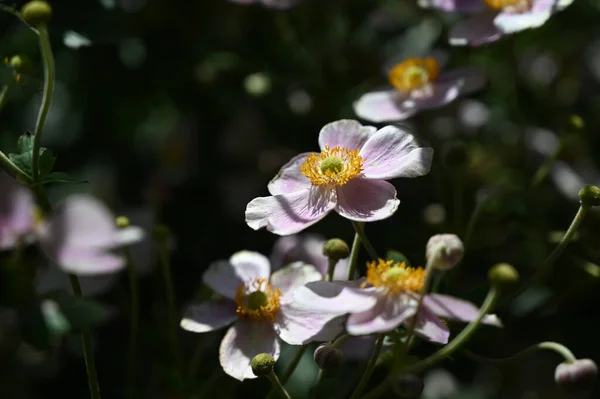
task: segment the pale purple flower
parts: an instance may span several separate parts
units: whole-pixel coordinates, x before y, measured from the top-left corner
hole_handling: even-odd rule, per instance
[[[387,126],[378,130],[374,127],[364,126],[353,120],[340,120],[324,126],[319,135],[320,153],[304,153],[296,156],[283,166],[276,177],[269,183],[268,188],[272,196],[255,198],[246,207],[246,223],[255,230],[265,227],[277,235],[288,235],[296,233],[314,224],[334,210],[342,216],[353,221],[366,222],[381,220],[391,216],[397,209],[400,201],[396,197],[396,188],[385,180],[400,177],[416,177],[429,173],[433,152],[432,148],[419,148],[411,135],[401,127]]]
[[[125,267],[126,262],[123,256],[113,251],[119,248],[137,242],[143,238],[143,232],[140,228],[133,226],[119,229],[116,225],[115,217],[104,205],[94,198],[88,195],[71,195],[37,228],[37,235],[43,252],[61,267],[64,271],[80,275],[90,275],[112,273]]]
[[[299,345],[314,341],[322,341],[331,340],[342,331],[342,319],[339,314],[326,311],[313,311],[297,307],[293,300],[292,291],[308,282],[320,280],[322,275],[312,266],[299,262],[294,263],[271,274],[271,268],[268,258],[256,252],[242,251],[236,253],[227,261],[223,260],[213,263],[203,275],[203,282],[225,298],[188,307],[180,323],[182,328],[189,331],[201,333],[216,330],[234,323],[228,330],[220,345],[219,355],[220,363],[226,373],[239,380],[257,377],[252,372],[250,364],[253,357],[261,353],[267,353],[277,359],[280,351],[279,338],[290,345]]]
[[[360,335],[388,332],[410,321],[416,314],[420,289],[423,282],[424,272],[422,268],[409,268],[402,264],[395,264],[391,261],[381,261],[368,263],[368,273],[365,281],[339,282],[311,282],[293,292],[298,306],[314,311],[331,311],[350,314],[347,320],[346,329],[349,334]],[[444,344],[448,342],[449,329],[440,318],[469,322],[476,318],[479,311],[477,307],[469,302],[451,296],[430,293],[424,297],[415,330],[418,335],[432,342]],[[485,315],[483,323],[498,326],[502,326],[496,315]]]
[[[420,0],[419,5],[425,8],[434,8],[450,12],[476,13],[464,21],[460,22],[451,29],[449,38],[450,44],[459,46],[466,45],[477,46],[496,41],[504,35],[510,34],[527,29],[541,27],[556,12],[565,8],[571,4],[574,0]]]
[[[453,101],[459,97],[481,89],[485,83],[485,79],[482,73],[473,68],[461,68],[453,71],[440,73],[440,67],[438,61],[430,57],[425,58],[409,58],[396,65],[389,71],[388,76],[391,85],[390,89],[374,91],[362,95],[353,105],[355,113],[361,118],[375,123],[397,121],[404,120],[424,110],[439,108]]]
[[[297,5],[301,0],[227,0],[230,2],[234,3],[247,5],[248,4],[259,3],[267,7],[277,9],[288,9],[293,7]]]
[[[33,197],[28,188],[20,184],[4,173],[0,171],[0,251],[12,249],[16,248],[24,242],[33,229],[34,223],[34,213],[35,205]]]

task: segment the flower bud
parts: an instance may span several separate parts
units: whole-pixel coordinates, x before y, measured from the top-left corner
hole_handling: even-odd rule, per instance
[[[421,394],[424,388],[424,383],[421,377],[415,374],[401,374],[395,379],[393,386],[393,390],[397,397],[405,399],[414,399],[420,397]]]
[[[52,9],[50,5],[45,1],[39,0],[34,0],[27,3],[22,7],[21,12],[22,19],[29,25],[36,28],[40,26],[45,25],[51,19],[52,13]]]
[[[590,359],[579,359],[572,363],[564,362],[558,365],[555,371],[555,383],[568,392],[577,392],[586,391],[592,388],[597,376],[598,368],[594,361]]]
[[[448,270],[454,267],[462,260],[464,253],[464,246],[459,237],[453,234],[439,234],[431,237],[426,246],[426,259],[433,259],[433,268],[440,270]]]
[[[165,225],[159,224],[154,227],[152,232],[152,236],[155,241],[160,242],[166,242],[170,239],[171,235],[170,229]]]
[[[7,62],[10,67],[18,74],[28,74],[32,72],[32,67],[31,63],[27,57],[20,55],[15,55],[9,59]]]
[[[500,289],[510,289],[519,282],[519,275],[516,269],[511,265],[507,263],[500,263],[495,265],[489,270],[488,274],[488,278],[493,286]]]
[[[589,185],[584,187],[579,191],[579,195],[582,205],[590,206],[596,206],[600,205],[600,187]]]
[[[323,254],[328,257],[335,260],[344,259],[348,257],[350,253],[350,248],[346,242],[338,238],[334,238],[325,242],[323,249]]]
[[[118,216],[116,219],[116,221],[117,227],[121,228],[125,228],[130,226],[130,222],[128,218],[124,216]]]
[[[326,370],[331,370],[335,369],[341,365],[344,361],[344,355],[342,351],[331,344],[327,343],[323,343],[317,347],[314,353],[314,361],[321,369]]]
[[[257,355],[252,359],[251,364],[252,372],[258,377],[263,377],[269,375],[273,371],[275,363],[275,359],[269,354],[265,353],[262,353]]]

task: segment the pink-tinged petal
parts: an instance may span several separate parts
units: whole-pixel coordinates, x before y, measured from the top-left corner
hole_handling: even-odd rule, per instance
[[[300,167],[305,161],[310,152],[306,152],[298,155],[294,157],[279,170],[278,174],[268,183],[268,192],[272,195],[291,193],[303,190],[310,188],[311,184],[309,179],[300,172]]]
[[[363,174],[366,179],[380,179],[384,180],[402,177],[418,177],[426,174],[430,171],[433,154],[433,148],[423,148],[419,147],[410,133],[402,128],[393,126],[386,126],[378,131],[364,145],[360,153],[365,161],[363,167]]]
[[[283,10],[291,8],[297,5],[301,0],[262,0],[262,2],[265,6],[277,9],[279,9]]]
[[[322,279],[322,275],[314,266],[305,264],[306,263],[300,261],[291,264],[277,271],[271,275],[270,281],[274,288],[280,288],[283,296],[292,290],[309,282],[318,281]]]
[[[371,134],[375,133],[376,129],[375,127],[361,125],[358,121],[348,119],[344,119],[329,123],[322,128],[320,132],[318,142],[322,151],[325,147],[333,148],[336,147],[341,147],[352,150],[361,148]]]
[[[203,282],[216,292],[227,298],[234,299],[237,287],[245,282],[250,281],[256,278],[269,278],[270,267],[268,259],[264,256],[258,253],[249,251],[241,251],[232,255],[228,261],[222,260],[212,263],[203,275]]]
[[[415,109],[411,109],[403,108],[399,106],[407,97],[407,94],[402,94],[395,90],[386,90],[367,93],[361,96],[353,105],[354,111],[359,118],[376,123],[399,121],[409,118],[417,112]]]
[[[558,0],[556,3],[556,10],[560,11],[572,4],[574,0]]]
[[[61,269],[68,273],[84,276],[91,276],[95,275],[115,273],[123,269],[126,265],[124,257],[109,253],[95,250],[91,250],[87,248],[82,249],[68,248],[59,248],[56,252],[49,253],[45,251],[46,255],[57,262]]]
[[[256,230],[265,227],[270,231],[279,235],[287,235],[299,232],[316,223],[327,215],[335,206],[335,191],[317,187],[311,188],[289,194],[284,194],[268,197],[255,198],[247,206],[245,215],[247,225]]]
[[[396,211],[400,202],[396,197],[396,190],[393,185],[383,180],[369,180],[361,178],[355,178],[343,186],[336,188],[338,200],[336,211],[342,216],[350,220],[368,222],[380,220],[387,218],[393,215]]]
[[[301,345],[309,342],[318,341],[328,341],[333,339],[343,331],[344,316],[336,313],[305,309],[292,302],[282,304],[275,323],[275,328],[282,340],[292,345]]]
[[[219,351],[219,357],[220,363],[225,373],[240,381],[256,378],[252,371],[250,364],[251,360],[257,355],[263,353],[268,353],[277,361],[280,351],[280,345],[276,333],[272,324],[263,322],[239,321],[229,328],[221,343]]]
[[[415,314],[417,301],[405,295],[398,297],[388,297],[382,295],[374,307],[364,312],[358,313],[353,313],[348,317],[346,328],[349,334],[354,335],[364,335],[391,331]]]
[[[130,226],[125,228],[119,229],[116,234],[115,239],[116,243],[120,246],[125,246],[129,245],[134,244],[143,240],[145,235],[144,230],[136,226]]]
[[[497,14],[496,12],[487,10],[454,25],[449,32],[449,44],[456,46],[478,46],[493,42],[497,40],[502,36],[502,32],[494,25],[494,20]]]
[[[442,83],[450,85],[454,84],[457,82],[463,82],[459,86],[459,95],[466,95],[477,91],[483,88],[486,83],[486,78],[484,73],[476,67],[464,67],[442,73],[436,80],[437,83]]]
[[[448,341],[450,334],[448,327],[434,314],[424,307],[420,311],[419,319],[415,328],[415,332],[420,336],[431,342],[435,343],[446,344]]]
[[[4,173],[0,171],[0,251],[15,248],[19,243],[22,237],[33,229],[34,200],[30,191],[25,187],[20,184]]]
[[[552,9],[551,4],[550,7],[544,10],[535,11],[533,10],[529,12],[521,13],[502,12],[498,14],[494,20],[494,25],[503,33],[508,34],[517,32],[528,29],[540,27],[551,17]]]
[[[198,333],[213,331],[225,327],[238,319],[236,311],[237,307],[234,301],[226,300],[219,301],[212,301],[190,306],[186,310],[183,317],[180,322],[180,326],[185,330]]]
[[[427,8],[436,9],[448,12],[473,13],[481,11],[485,9],[486,5],[482,0],[418,0],[418,5],[423,8]]]
[[[467,301],[451,296],[439,294],[430,294],[424,297],[423,306],[432,313],[440,317],[448,319],[466,322],[470,322],[477,318],[479,310],[475,305]],[[482,321],[485,324],[501,327],[502,325],[499,319],[494,315],[486,315]]]
[[[351,282],[336,282],[316,281],[297,288],[292,292],[295,303],[298,307],[309,310],[338,313],[340,314],[352,312],[363,312],[375,306],[377,302],[377,296],[372,289],[362,289],[351,286]]]
[[[417,112],[425,110],[440,108],[456,99],[460,95],[465,83],[463,80],[456,80],[454,81],[437,81],[432,83],[430,87],[431,92],[425,94],[421,93],[417,94],[411,94],[411,96],[399,105],[400,108]]]

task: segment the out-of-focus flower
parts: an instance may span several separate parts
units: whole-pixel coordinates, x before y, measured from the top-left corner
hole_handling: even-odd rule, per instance
[[[360,118],[377,123],[402,120],[406,119],[423,110],[439,108],[451,102],[461,95],[468,94],[480,89],[486,83],[483,75],[477,70],[473,68],[463,68],[440,74],[440,66],[436,58],[428,57],[426,58],[409,58],[394,66],[388,73],[389,82],[394,88],[390,90],[376,91],[364,94],[354,104],[354,111]]]
[[[267,7],[278,9],[288,9],[293,7],[297,5],[301,0],[227,0],[230,2],[240,4],[248,4],[259,3]]]
[[[346,326],[348,333],[354,335],[362,335],[387,332],[412,319],[416,314],[419,296],[425,273],[424,268],[410,268],[402,264],[381,260],[368,262],[366,281],[340,282],[311,282],[293,292],[298,305],[310,310],[330,311],[350,313]],[[450,330],[439,318],[469,322],[476,318],[479,310],[475,305],[461,299],[441,294],[427,294],[424,298],[415,329],[418,335],[432,342],[445,344],[448,340]],[[482,322],[489,325],[502,326],[496,315],[486,315]]]
[[[0,171],[0,251],[12,249],[16,247],[27,238],[28,234],[32,232],[34,221],[34,200],[30,191],[25,187],[14,180],[4,173]]]
[[[391,216],[397,209],[399,203],[394,186],[385,180],[400,177],[416,177],[429,173],[433,152],[432,148],[420,148],[407,131],[395,126],[387,126],[378,130],[374,127],[364,126],[353,120],[340,120],[326,125],[320,132],[319,139],[320,153],[303,153],[291,159],[267,186],[272,196],[255,198],[246,207],[246,223],[255,230],[265,227],[277,235],[287,235],[299,232],[322,219],[332,210],[349,220],[367,222],[381,220]]]
[[[565,8],[571,4],[574,0],[419,0],[419,6],[426,8],[433,8],[451,12],[472,13],[476,14],[451,28],[449,42],[453,45],[466,45],[477,46],[496,41],[504,35],[513,33],[527,29],[540,27],[556,12]]]
[[[555,380],[558,385],[568,392],[579,392],[586,391],[593,387],[597,377],[598,372],[598,368],[595,362],[590,359],[578,359],[571,363],[564,362],[558,365],[555,371]]]
[[[184,330],[201,333],[215,330],[236,322],[228,330],[220,345],[220,363],[226,373],[239,380],[256,378],[251,369],[251,360],[258,354],[267,353],[276,360],[279,356],[280,348],[278,337],[289,344],[298,345],[313,341],[324,341],[333,339],[342,329],[342,320],[339,313],[312,311],[299,307],[294,303],[292,293],[294,289],[308,282],[320,280],[322,275],[312,266],[298,261],[272,274],[269,260],[259,253],[247,251],[236,252],[228,261],[223,260],[213,263],[203,276],[203,282],[225,298],[220,300],[189,306],[180,324]]]

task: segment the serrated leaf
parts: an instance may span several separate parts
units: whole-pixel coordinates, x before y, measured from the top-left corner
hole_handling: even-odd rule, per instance
[[[20,136],[17,143],[17,146],[19,154],[29,153],[30,154],[32,153],[34,145],[34,137],[32,133],[28,131],[27,132]]]
[[[45,148],[40,148],[39,170],[41,176],[46,176],[51,172],[55,162],[57,158],[53,154],[52,150]]]
[[[60,309],[61,313],[73,329],[89,328],[98,325],[107,320],[110,315],[110,311],[105,306],[100,303],[90,299],[77,298],[72,296],[65,291],[53,291],[44,296],[45,300],[50,300],[56,303]]]
[[[26,153],[22,154],[17,154],[11,153],[8,155],[10,160],[18,167],[25,172],[29,174],[30,174],[31,170],[31,166],[32,160],[31,154]]]
[[[74,183],[72,184],[89,183],[85,180],[79,180],[65,173],[59,172],[52,172],[41,178],[41,184],[56,183]]]
[[[386,260],[392,260],[397,263],[400,263],[405,262],[406,266],[410,268],[411,264],[409,260],[405,255],[398,251],[394,250],[388,250],[387,254],[386,255]]]

